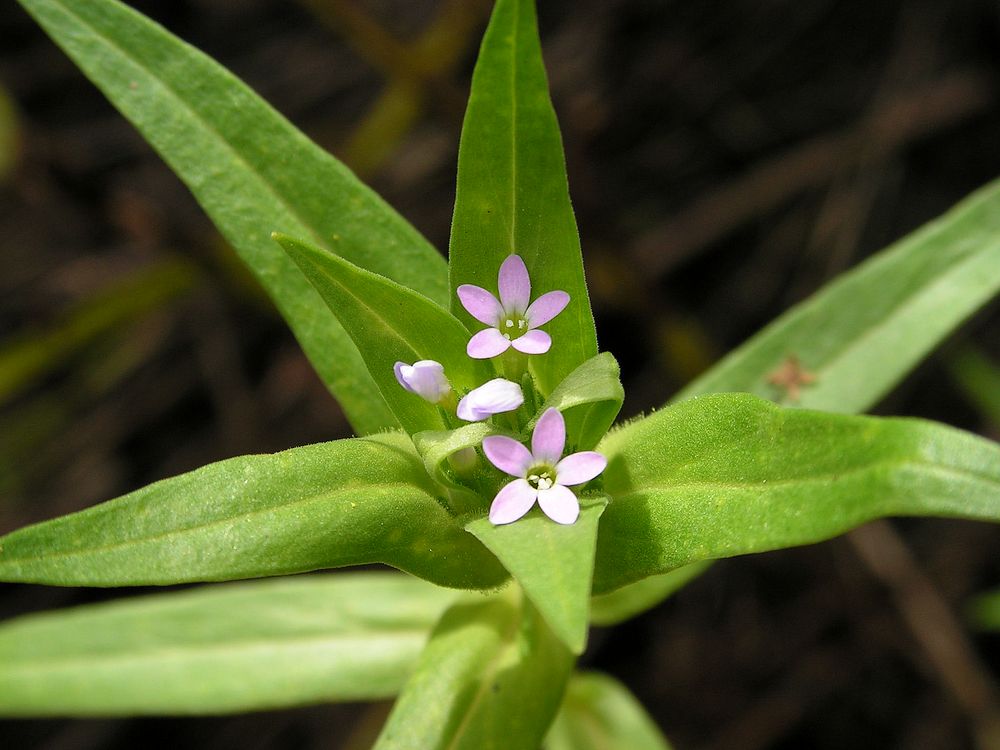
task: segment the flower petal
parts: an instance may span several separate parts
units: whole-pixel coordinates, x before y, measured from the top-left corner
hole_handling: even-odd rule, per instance
[[[521,518],[530,510],[539,492],[531,487],[524,478],[514,480],[506,485],[498,492],[491,505],[489,513],[489,520],[496,525],[508,524]]]
[[[433,360],[422,360],[415,362],[412,366],[402,362],[395,362],[394,371],[397,380],[402,387],[432,403],[438,403],[450,392],[451,386],[444,373],[443,365]]]
[[[531,444],[533,457],[535,461],[554,464],[560,460],[565,444],[565,423],[562,415],[556,408],[549,408],[542,415],[534,427]]]
[[[529,328],[535,328],[548,322],[564,310],[570,300],[570,296],[566,291],[556,290],[545,293],[537,298],[527,309],[525,313]]]
[[[512,340],[511,345],[517,350],[526,354],[542,354],[548,351],[551,346],[551,337],[546,332],[539,330],[530,330],[519,338]]]
[[[525,264],[519,255],[509,255],[500,267],[498,275],[498,286],[501,303],[505,312],[510,313],[523,313],[527,309],[530,299],[530,280]]]
[[[579,503],[573,492],[559,483],[548,489],[538,491],[537,498],[542,511],[551,519],[561,524],[568,525],[574,523],[579,515]]]
[[[592,451],[585,451],[572,454],[562,459],[556,466],[556,483],[563,485],[577,485],[589,481],[601,473],[607,467],[607,459],[600,453]]]
[[[406,364],[405,362],[397,361],[394,365],[394,374],[399,384],[405,389],[410,392],[415,392],[413,388],[409,383],[409,374],[412,370],[412,366]]]
[[[483,450],[490,462],[497,468],[513,476],[523,478],[532,462],[532,455],[525,446],[512,438],[505,436],[490,436],[483,439]]]
[[[488,359],[504,352],[510,347],[511,343],[497,328],[489,328],[480,331],[471,337],[467,345],[467,355],[475,359]]]
[[[457,295],[462,305],[469,314],[484,324],[495,327],[498,325],[502,310],[501,304],[492,293],[478,286],[467,284],[463,284],[456,289]]]
[[[457,408],[457,416],[464,421],[481,421],[495,414],[511,411],[521,406],[524,401],[522,389],[518,384],[503,378],[496,378],[471,391],[459,401]]]

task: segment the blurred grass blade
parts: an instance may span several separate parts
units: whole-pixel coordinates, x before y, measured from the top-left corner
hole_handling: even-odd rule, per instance
[[[337,397],[358,433],[367,434],[396,425],[353,344],[296,266],[269,238],[273,230],[308,237],[358,265],[396,280],[445,306],[447,302],[446,265],[421,235],[334,158],[319,148],[224,68],[130,8],[114,0],[18,0],[144,136],[185,183],[274,300],[325,383]]]
[[[438,618],[455,598],[455,593],[394,572],[319,576],[210,587],[27,616],[0,624],[0,716],[179,714],[211,714],[269,709],[335,700],[368,700],[389,697],[401,689]]]
[[[465,527],[494,553],[520,584],[528,597],[546,620],[555,634],[576,654],[582,653],[586,644],[593,566],[599,519],[607,504],[606,498],[582,499],[580,515],[575,524],[563,525],[553,522],[537,509],[515,523],[497,526],[484,517],[468,523]]]
[[[585,280],[578,233],[570,202],[560,133],[550,98],[537,28],[534,0],[498,0],[483,41],[474,75],[460,143],[456,199],[449,254],[452,292],[461,284],[475,284],[496,293],[498,269],[506,256],[515,252],[523,258],[530,272],[533,297],[560,288],[572,296],[568,307],[544,327],[554,340],[549,356],[532,358],[530,365],[545,396],[577,366],[597,354],[596,335]],[[484,326],[466,313],[453,294],[452,311],[475,331]]]
[[[652,608],[697,577],[710,567],[711,561],[704,560],[677,568],[666,573],[646,577],[610,592],[593,597],[591,603],[591,623],[600,626],[612,626],[632,618]]]
[[[603,477],[605,490],[612,499],[601,521],[593,591],[601,594],[650,575],[662,573],[693,562],[807,544],[833,537],[865,522],[883,516],[936,516],[1000,521],[1000,445],[950,427],[922,420],[863,417],[783,408],[748,394],[720,394],[685,401],[613,431],[598,448],[610,459]]]
[[[373,750],[537,750],[559,706],[573,662],[572,656],[531,607],[519,605],[516,587],[488,600],[462,600],[445,613],[393,710]]]
[[[570,679],[562,706],[545,741],[545,750],[670,750],[670,746],[644,708],[625,686],[610,676],[594,672],[574,674]]]
[[[993,362],[980,351],[969,345],[946,357],[946,365],[952,377],[973,406],[998,429],[1000,429],[1000,365]]]
[[[274,238],[296,263],[353,340],[382,396],[408,433],[446,428],[441,408],[402,388],[396,379],[393,368],[395,361],[436,360],[444,366],[445,374],[454,389],[461,393],[481,384],[491,377],[493,372],[488,362],[472,359],[465,354],[469,333],[448,311],[425,297],[386,278],[359,268],[329,252],[293,238],[278,234]]]
[[[74,306],[64,314],[58,322],[45,330],[32,333],[23,333],[0,348],[0,405],[8,400],[34,379],[46,374],[99,337],[115,329],[132,323],[145,314],[158,308],[166,302],[191,288],[197,280],[196,270],[184,261],[168,260],[117,281]]]
[[[152,485],[86,510],[13,532],[0,539],[0,580],[61,585],[110,586],[164,584],[271,576],[327,568],[382,562],[441,585],[464,588],[485,588],[500,585],[508,576],[494,557],[454,521],[436,498],[435,489],[409,439],[398,433],[305,446],[274,454],[229,459]]]
[[[848,413],[864,412],[877,402],[938,344],[972,314],[1000,292],[1000,181],[993,182],[942,216],[842,276],[776,320],[680,392],[674,401],[713,392],[744,391],[774,399],[783,394],[768,379],[779,374],[796,360],[806,378],[814,382],[802,386],[797,406]]]

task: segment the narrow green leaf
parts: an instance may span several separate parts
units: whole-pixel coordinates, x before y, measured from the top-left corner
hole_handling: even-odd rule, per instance
[[[569,652],[525,601],[523,607],[517,600],[517,591],[515,587],[497,597],[456,603],[442,618],[391,714],[374,750],[537,750],[559,706],[574,659]]]
[[[359,266],[387,276],[446,305],[447,294],[445,262],[422,236],[338,161],[318,147],[224,68],[133,10],[113,0],[19,0],[23,6],[155,148],[186,185],[272,297],[325,383],[338,399],[356,430],[363,434],[397,426],[349,338],[290,259],[269,240],[273,230],[310,238]]]
[[[688,400],[612,432],[598,448],[610,459],[603,476],[604,489],[612,498],[602,520],[597,550],[594,591],[601,594],[645,577],[699,561],[811,543],[827,539],[874,518],[893,515],[938,516],[1000,521],[1000,446],[962,431],[923,420],[861,417],[783,408],[747,394],[723,394]]]
[[[555,408],[562,412],[566,421],[567,444],[573,450],[592,450],[609,429],[621,408],[624,398],[624,390],[621,383],[618,363],[610,353],[604,352],[584,362],[571,372],[552,392],[540,412],[548,408]]]
[[[261,710],[335,700],[371,700],[397,694],[412,670],[435,622],[455,598],[455,593],[394,572],[319,576],[210,587],[22,617],[0,624],[0,716],[207,714]]]
[[[774,399],[786,395],[767,380],[794,357],[814,382],[802,385],[798,406],[848,413],[865,411],[880,399],[947,335],[1000,291],[1000,180],[980,190],[944,215],[835,280],[811,298],[787,312],[683,390],[674,400],[721,391],[746,391]]]
[[[476,284],[496,293],[497,272],[506,255],[518,253],[529,269],[534,297],[557,288],[571,295],[569,307],[544,327],[554,339],[549,355],[532,357],[530,365],[543,393],[547,394],[577,366],[597,354],[596,335],[585,280],[578,233],[570,202],[560,133],[548,92],[533,0],[498,0],[484,38],[474,74],[460,145],[456,199],[449,254],[453,312],[474,331],[483,327],[462,309],[454,292],[460,284]]]
[[[0,538],[0,580],[58,585],[118,586],[225,580],[276,575],[381,561],[440,585],[464,588],[486,588],[502,584],[507,574],[491,554],[457,525],[435,497],[435,490],[408,438],[398,433],[305,446],[275,454],[229,459],[152,485],[83,511],[19,530]]]
[[[608,675],[594,672],[573,674],[569,682],[562,706],[545,742],[545,750],[670,750],[670,745],[639,702],[624,685]]]
[[[599,520],[607,504],[605,497],[581,500],[580,516],[573,525],[560,525],[547,518],[536,508],[527,516],[512,524],[495,526],[485,517],[467,523],[466,529],[491,550],[521,585],[526,595],[546,620],[556,635],[576,654],[582,653],[586,643],[593,567]]]
[[[591,623],[601,626],[609,626],[618,624],[634,617],[652,608],[699,576],[711,566],[711,561],[703,560],[657,575],[649,576],[610,592],[593,597],[591,603]]]
[[[403,426],[410,433],[446,427],[443,412],[439,407],[402,388],[394,377],[393,364],[398,361],[436,360],[444,366],[446,375],[455,389],[468,390],[488,380],[492,373],[487,363],[468,357],[465,350],[469,336],[465,328],[446,310],[420,294],[386,278],[362,269],[323,249],[283,235],[274,235],[277,241],[298,265],[355,343],[383,397]]]

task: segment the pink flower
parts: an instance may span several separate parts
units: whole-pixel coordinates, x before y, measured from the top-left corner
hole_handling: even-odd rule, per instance
[[[490,436],[483,440],[484,453],[494,466],[516,478],[501,489],[494,499],[489,512],[489,519],[495,526],[510,523],[524,516],[537,500],[543,512],[551,519],[561,524],[573,524],[579,515],[579,504],[575,494],[567,487],[585,483],[598,475],[606,468],[607,460],[602,454],[592,451],[580,452],[561,458],[565,445],[565,423],[562,414],[554,408],[549,408],[542,414],[533,431],[530,451],[518,441],[506,436]]]
[[[499,301],[491,292],[478,286],[466,284],[458,287],[457,293],[462,305],[473,317],[491,327],[473,335],[467,345],[467,354],[474,359],[487,359],[499,355],[511,347],[524,354],[541,354],[548,351],[552,343],[549,334],[536,329],[551,320],[565,308],[570,299],[567,292],[559,290],[546,292],[529,305],[531,286],[526,266],[519,255],[509,255],[499,269],[498,278]]]
[[[443,365],[432,360],[420,360],[411,365],[402,362],[395,362],[394,371],[397,380],[404,389],[420,396],[431,403],[440,403],[451,391],[451,386],[444,373]]]
[[[471,391],[459,401],[457,408],[457,416],[462,420],[472,422],[484,420],[495,414],[511,411],[521,406],[524,401],[522,389],[517,383],[501,378],[496,378]]]

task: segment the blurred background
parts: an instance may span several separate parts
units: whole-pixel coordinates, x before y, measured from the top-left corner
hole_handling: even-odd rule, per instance
[[[726,351],[839,273],[939,214],[1000,173],[1000,5],[994,0],[732,0],[692,3],[663,0],[540,0],[540,24],[555,106],[560,118],[600,340],[622,363],[626,417],[657,406]],[[63,514],[215,460],[346,436],[350,429],[282,322],[186,190],[127,123],[14,2],[0,10],[0,532]],[[680,750],[823,748],[992,748],[987,727],[1000,713],[1000,636],[969,632],[963,611],[970,595],[1000,584],[999,529],[986,524],[910,520],[878,523],[823,545],[723,562],[658,608],[617,629],[596,632],[582,663],[623,678]],[[346,162],[444,251],[447,247],[459,131],[475,53],[491,6],[486,0],[146,0],[132,4],[230,68],[323,146]],[[13,750],[158,747],[271,749],[367,747],[389,707],[340,704],[232,718],[0,722],[0,746]],[[1000,305],[994,303],[968,323],[878,407],[877,413],[932,417],[991,437],[1000,438]],[[112,592],[0,585],[0,618],[121,595]]]

